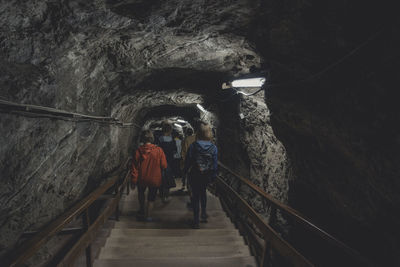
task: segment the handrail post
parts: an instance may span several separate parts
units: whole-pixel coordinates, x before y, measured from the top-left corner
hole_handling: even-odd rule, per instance
[[[265,240],[264,250],[263,252],[262,259],[260,265],[262,267],[268,267],[270,264],[271,260],[270,253],[271,249],[271,245],[269,241]]]
[[[116,221],[119,221],[119,202],[118,200],[118,204],[115,209],[115,217]],[[115,192],[115,196],[118,197],[119,192],[119,188],[118,183],[116,183]]]
[[[273,227],[275,227],[277,222],[277,209],[274,205],[273,207],[272,205],[271,210],[269,224]]]
[[[89,209],[86,209],[83,215],[83,227],[85,231],[85,232],[89,229],[90,223]],[[92,267],[92,257],[91,248],[91,244],[90,244],[86,247],[85,252],[86,250],[86,266],[88,267]]]
[[[126,188],[127,194],[128,196],[130,192],[130,186],[131,182],[130,179],[129,179],[126,184]]]

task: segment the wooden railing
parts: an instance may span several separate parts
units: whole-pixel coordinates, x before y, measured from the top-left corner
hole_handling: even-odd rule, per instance
[[[239,230],[243,230],[243,232],[252,233],[245,239],[250,243],[256,243],[263,248],[262,256],[259,260],[260,266],[268,266],[271,254],[271,247],[295,266],[315,266],[302,255],[279,235],[248,203],[229,185],[219,176],[217,179],[217,191],[224,207],[235,221],[240,221],[239,226]],[[271,206],[270,223],[276,221],[277,211],[278,210],[304,227],[316,235],[320,237],[323,241],[328,243],[339,249],[360,266],[373,266],[370,262],[363,257],[356,251],[315,225],[294,209],[282,203],[274,198],[259,187],[245,178],[237,174],[224,164],[219,162],[220,167],[235,177],[241,183],[247,186],[260,196]],[[254,231],[250,231],[249,226],[235,211],[238,207],[257,228],[262,234],[264,238],[264,244],[260,243],[259,237],[254,234]]]
[[[91,243],[96,237],[96,233],[103,225],[111,215],[115,213],[115,216],[118,221],[119,213],[118,206],[123,191],[126,186],[129,194],[129,181],[130,173],[129,170],[122,180],[120,176],[114,176],[105,183],[76,204],[56,219],[47,225],[20,246],[8,254],[1,262],[2,266],[21,266],[28,260],[44,245],[53,237],[60,232],[72,221],[82,215],[82,225],[81,234],[78,239],[67,252],[51,266],[72,266],[77,257],[85,250],[86,252],[86,260],[87,266],[92,266]],[[89,210],[93,203],[100,199],[104,199],[104,196],[111,199],[99,216],[98,215],[92,223]],[[115,192],[110,196],[104,194],[111,190]]]

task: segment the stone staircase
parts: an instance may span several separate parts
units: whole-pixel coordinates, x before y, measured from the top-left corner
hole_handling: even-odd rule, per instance
[[[218,199],[214,196],[208,193],[207,211],[209,216],[208,223],[200,224],[201,229],[191,229],[192,211],[185,208],[188,197],[181,194],[177,191],[171,191],[171,202],[164,204],[157,198],[152,216],[155,220],[151,222],[142,222],[136,220],[136,211],[138,210],[137,189],[121,200],[120,206],[121,210],[120,221],[116,222],[98,256],[94,263],[94,267],[119,266],[123,267],[138,266],[160,266],[164,267],[201,266],[213,267],[218,266],[226,266],[233,267],[240,266],[253,267],[257,266],[254,258],[250,253],[242,238],[223,210]]]

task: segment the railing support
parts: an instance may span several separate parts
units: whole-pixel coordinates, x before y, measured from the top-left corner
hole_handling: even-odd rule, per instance
[[[130,192],[130,187],[131,181],[128,181],[126,187],[126,191],[128,196]]]
[[[116,221],[119,221],[119,212],[120,214],[119,209],[119,205],[117,205],[115,209],[115,217]],[[119,186],[117,185],[115,189],[115,196],[118,197],[119,193]]]
[[[262,258],[260,265],[260,266],[264,267],[268,267],[270,265],[271,259],[270,255],[271,248],[271,244],[270,242],[266,240],[265,243]]]
[[[88,231],[88,230],[90,226],[90,220],[89,209],[86,209],[83,215],[83,226],[85,230],[85,232]],[[89,244],[86,248],[85,250],[86,254],[86,266],[88,267],[92,267],[92,257],[91,248],[91,244]]]
[[[277,224],[277,208],[274,206],[271,207],[270,217],[269,224],[274,228]]]
[[[269,194],[264,191],[264,190],[247,179],[241,176],[233,171],[223,163],[219,162],[218,165],[232,175],[237,178],[238,181],[247,186],[255,192],[266,200],[275,210],[271,209],[270,224],[276,228],[277,224],[276,209],[279,209],[280,213],[288,215],[292,219],[307,229],[311,230],[315,234],[321,237],[325,241],[329,243],[342,251],[348,256],[350,260],[362,266],[373,266],[368,259],[363,256],[358,252],[332,236],[325,231],[313,224],[297,211],[290,207],[282,203],[274,198]]]

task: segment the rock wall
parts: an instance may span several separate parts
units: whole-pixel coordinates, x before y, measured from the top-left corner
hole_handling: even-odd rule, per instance
[[[239,75],[260,66],[261,59],[245,36],[253,21],[258,5],[247,0],[201,1],[113,1],[109,0],[79,1],[13,1],[0,2],[0,98],[14,102],[47,106],[80,113],[103,116],[112,116],[126,122],[140,120],[146,112],[160,105],[179,105],[204,102],[211,115],[218,112],[218,105],[212,100],[224,77]],[[42,118],[31,118],[2,113],[0,119],[0,167],[1,171],[0,188],[0,251],[12,247],[22,232],[36,229],[57,216],[68,207],[107,178],[111,172],[121,169],[124,161],[130,155],[138,128],[122,128],[90,122],[74,122]],[[257,156],[252,154],[243,169],[249,169],[249,163]],[[242,146],[239,133],[234,141],[238,146]],[[225,150],[229,153],[230,146],[222,146],[221,151]],[[209,121],[218,121],[212,115]],[[243,147],[243,157],[248,157]]]
[[[399,191],[399,140],[396,126],[400,119],[395,87],[398,83],[399,55],[399,24],[392,3],[382,4],[376,1],[269,1],[264,3],[263,14],[256,24],[257,28],[251,36],[265,60],[271,75],[269,81],[272,85],[266,87],[266,101],[271,111],[271,121],[273,129],[286,148],[296,177],[290,184],[289,203],[327,230],[358,250],[381,266],[394,266],[399,264],[398,252],[400,245],[399,221],[395,215],[400,206]]]

